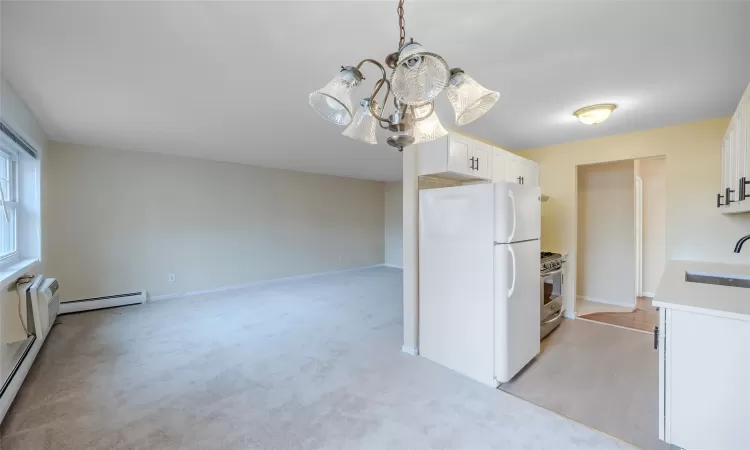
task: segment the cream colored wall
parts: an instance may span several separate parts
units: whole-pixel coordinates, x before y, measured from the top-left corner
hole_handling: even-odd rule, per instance
[[[634,162],[631,160],[612,163],[581,166],[578,171],[578,224],[577,295],[591,301],[628,306],[635,306],[635,220],[634,197]]]
[[[403,196],[402,181],[385,183],[384,191],[385,197],[385,264],[396,267],[402,267],[403,257]]]
[[[60,279],[64,301],[145,290],[152,295],[207,289],[262,280],[384,263],[384,206],[383,183],[128,151],[83,147],[53,142],[49,146],[46,196],[48,200],[45,213],[47,272]],[[176,282],[168,282],[168,274],[176,274]]]
[[[640,159],[640,175],[643,187],[643,221],[642,292],[651,294],[655,293],[664,270],[666,258],[665,242],[666,230],[666,183],[665,158]]]
[[[542,192],[550,197],[545,206],[545,214],[542,225],[542,246],[545,250],[569,252],[568,280],[576,280],[577,257],[576,252],[576,166],[586,164],[659,156],[665,156],[666,194],[666,259],[699,260],[740,264],[750,264],[750,250],[737,255],[732,252],[735,242],[750,231],[750,214],[728,216],[720,214],[715,205],[720,182],[721,140],[728,123],[729,118],[718,118],[699,122],[532,149],[520,152],[522,156],[536,161],[540,164]],[[572,311],[575,288],[574,283],[568,283],[565,289],[567,308]]]

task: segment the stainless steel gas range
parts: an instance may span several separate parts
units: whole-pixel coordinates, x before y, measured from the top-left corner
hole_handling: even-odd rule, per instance
[[[564,266],[565,260],[562,254],[547,252],[541,252],[541,259],[541,339],[543,339],[559,326],[562,321],[564,312],[563,303]]]

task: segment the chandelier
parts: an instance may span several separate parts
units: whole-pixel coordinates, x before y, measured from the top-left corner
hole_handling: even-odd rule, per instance
[[[444,89],[455,112],[456,125],[465,125],[482,116],[493,107],[500,97],[500,93],[484,88],[459,68],[451,69],[440,55],[426,51],[422,45],[412,39],[405,43],[404,0],[400,0],[397,8],[400,32],[398,51],[385,57],[385,65],[392,70],[389,78],[383,65],[372,59],[364,59],[355,66],[342,66],[340,72],[324,87],[310,94],[309,103],[323,118],[338,125],[347,127],[342,134],[347,137],[375,145],[377,125],[394,133],[386,139],[388,144],[402,151],[403,147],[436,139],[447,134],[435,112],[434,101]],[[352,98],[354,92],[365,79],[360,69],[366,62],[380,68],[381,77],[377,80],[369,97],[361,99],[357,111],[353,115]],[[384,114],[389,97],[393,96],[393,111],[388,115]],[[384,86],[385,90],[381,102],[376,99]]]

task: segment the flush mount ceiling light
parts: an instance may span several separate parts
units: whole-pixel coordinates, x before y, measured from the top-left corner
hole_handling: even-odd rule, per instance
[[[405,43],[404,0],[399,0],[397,8],[400,30],[398,51],[387,56],[384,63],[392,70],[389,78],[383,65],[372,59],[364,59],[355,66],[342,66],[340,72],[324,87],[310,94],[309,99],[310,105],[325,119],[335,124],[347,127],[342,134],[350,138],[376,145],[376,125],[393,133],[387,140],[388,144],[402,151],[405,146],[428,141],[447,135],[434,110],[434,100],[444,90],[455,112],[457,126],[465,125],[484,115],[498,101],[500,93],[486,89],[458,68],[451,69],[441,56],[426,51],[424,47],[412,39]],[[371,94],[359,102],[360,108],[353,114],[352,95],[365,78],[360,70],[366,62],[380,68],[381,76],[374,85]],[[393,95],[393,111],[388,115],[384,114],[389,95]],[[385,86],[382,102],[375,100]]]
[[[597,105],[588,106],[578,110],[573,113],[583,124],[594,125],[599,124],[607,120],[616,107],[616,104],[599,104]]]

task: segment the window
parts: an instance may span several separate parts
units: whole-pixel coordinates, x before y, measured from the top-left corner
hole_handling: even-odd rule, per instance
[[[11,258],[17,255],[17,225],[18,187],[18,154],[7,146],[2,146],[0,149],[0,260]]]

